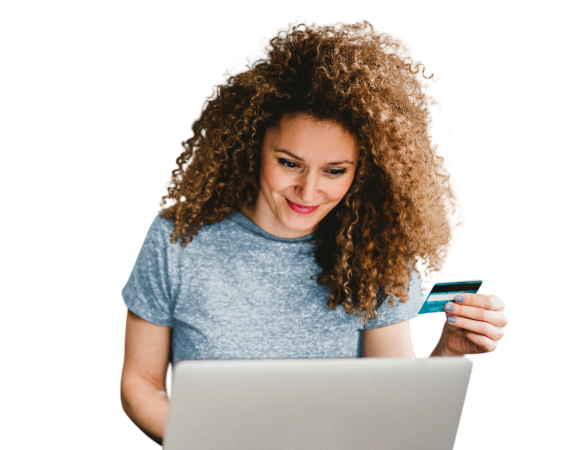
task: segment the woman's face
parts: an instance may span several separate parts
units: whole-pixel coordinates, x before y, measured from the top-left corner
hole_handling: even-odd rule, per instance
[[[268,129],[264,136],[261,153],[260,190],[255,206],[249,215],[254,222],[265,231],[273,235],[284,238],[295,238],[311,234],[320,222],[343,198],[352,184],[358,160],[358,150],[354,138],[339,125],[329,121],[318,121],[305,114],[286,116],[280,122],[278,127]]]

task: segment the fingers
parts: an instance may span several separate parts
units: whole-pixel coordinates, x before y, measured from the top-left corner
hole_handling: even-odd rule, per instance
[[[505,304],[503,299],[494,295],[476,294],[462,294],[464,299],[462,303],[454,302],[445,304],[446,319],[450,325],[467,330],[497,342],[506,335],[506,328],[508,325],[508,318],[504,312]],[[452,309],[448,312],[447,307],[452,305]],[[453,317],[455,322],[451,322]]]
[[[474,306],[485,309],[493,311],[500,311],[504,310],[505,305],[501,299],[494,295],[474,294],[461,294],[464,300],[460,303],[467,305]]]
[[[492,340],[485,336],[480,334],[474,333],[464,329],[463,333],[468,340],[474,343],[477,347],[479,351],[484,353],[494,351],[497,347],[498,344],[496,340]]]
[[[508,310],[505,302],[502,298],[495,295],[479,294],[458,294],[463,298],[463,302],[453,302],[452,304],[456,306],[458,305],[471,306],[489,311],[499,311],[502,313],[495,315],[502,318],[506,324],[508,323],[507,314],[504,312]],[[456,314],[453,310],[450,314]]]
[[[471,319],[475,321],[486,322],[496,327],[506,328],[508,324],[508,319],[504,313],[504,311],[494,311],[474,306],[455,303],[447,303],[444,310],[448,319],[449,316],[456,316],[456,321],[460,317]],[[447,307],[452,304],[452,310],[448,311]]]
[[[461,316],[453,316],[448,314],[448,321],[450,325],[481,335],[485,336],[490,339],[496,341],[500,339],[504,336],[504,328],[495,326],[491,323],[471,319]]]
[[[458,316],[450,316],[446,319],[450,325],[478,335],[482,335],[490,340],[496,341],[501,339],[504,335],[504,331],[503,328],[496,327],[489,323],[473,320]]]

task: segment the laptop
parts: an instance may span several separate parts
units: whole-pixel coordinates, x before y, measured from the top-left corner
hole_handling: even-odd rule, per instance
[[[411,359],[377,358],[262,360],[182,360],[174,367],[172,396],[164,440],[164,450],[403,450],[448,450],[453,449],[472,367],[470,359],[458,357]]]

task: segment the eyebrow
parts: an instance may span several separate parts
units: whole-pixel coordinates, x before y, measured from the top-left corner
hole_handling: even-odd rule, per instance
[[[299,161],[304,162],[304,159],[286,150],[280,149],[275,149],[275,152],[279,152],[284,153],[288,155],[294,159]],[[331,162],[326,165],[333,165],[346,164],[344,163],[353,165],[354,164],[352,161],[344,160],[342,161]]]

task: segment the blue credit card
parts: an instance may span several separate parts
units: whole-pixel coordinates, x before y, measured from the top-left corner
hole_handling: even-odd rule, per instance
[[[482,283],[481,279],[473,281],[466,281],[456,282],[438,283],[434,285],[425,302],[420,309],[419,314],[438,312],[444,312],[444,306],[446,303],[454,301],[456,295],[463,293],[477,293]]]

